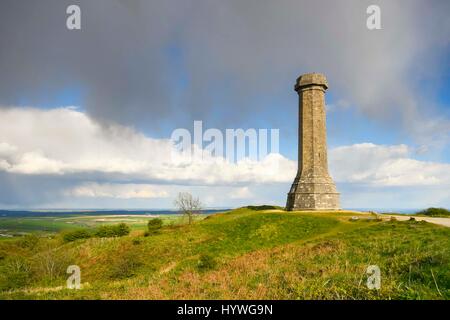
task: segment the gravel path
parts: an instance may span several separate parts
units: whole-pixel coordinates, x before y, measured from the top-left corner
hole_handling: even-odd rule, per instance
[[[411,218],[409,217],[413,217],[418,221],[424,221],[440,225],[447,227],[450,227],[450,218],[430,217],[411,216],[408,215],[403,216],[397,215],[387,215],[387,217],[395,217],[397,220],[402,221],[408,220]]]

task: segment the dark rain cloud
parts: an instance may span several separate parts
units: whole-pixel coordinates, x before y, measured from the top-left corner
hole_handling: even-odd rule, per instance
[[[2,0],[0,16],[0,106],[22,104],[42,106],[48,105],[65,90],[81,91],[84,110],[101,121],[112,121],[143,128],[155,133],[161,128],[192,125],[192,119],[209,120],[210,126],[257,126],[260,121],[272,122],[273,127],[287,128],[295,137],[295,124],[287,125],[288,115],[295,111],[295,94],[292,90],[292,81],[302,72],[321,71],[328,76],[332,95],[337,99],[342,99],[368,116],[408,127],[412,122],[429,118],[429,123],[417,132],[418,136],[443,126],[442,121],[436,122],[433,111],[440,107],[417,87],[422,83],[439,83],[440,75],[445,74],[441,63],[448,51],[450,28],[448,16],[450,5],[449,1],[411,1],[406,4],[400,1],[379,1],[382,11],[382,31],[369,31],[365,26],[369,1],[242,1],[238,0],[222,1],[189,0],[129,1],[110,0],[80,1],[52,0],[32,1]],[[66,7],[71,4],[79,4],[82,12],[82,31],[66,30]]]

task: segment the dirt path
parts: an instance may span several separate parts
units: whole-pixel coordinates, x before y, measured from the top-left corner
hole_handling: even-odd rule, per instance
[[[450,218],[430,217],[411,216],[407,215],[403,216],[397,215],[383,215],[383,217],[387,216],[388,217],[395,217],[397,220],[402,221],[408,220],[412,217],[416,219],[418,221],[424,221],[440,225],[447,227],[450,227]]]

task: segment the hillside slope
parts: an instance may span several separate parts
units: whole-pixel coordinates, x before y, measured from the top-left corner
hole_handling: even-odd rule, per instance
[[[139,230],[123,238],[93,238],[64,244],[60,237],[52,239],[0,241],[0,299],[77,299],[81,298],[100,299],[450,299],[450,229],[424,222],[404,221],[380,221],[363,214],[355,222],[349,218],[359,214],[348,212],[323,213],[303,212],[285,212],[278,210],[254,210],[243,208],[214,215],[190,225],[166,227],[157,235],[146,237]],[[64,272],[69,264],[80,265],[83,288],[78,291],[64,288],[68,275]],[[369,265],[379,265],[381,272],[381,290],[369,290],[366,285],[366,270]]]

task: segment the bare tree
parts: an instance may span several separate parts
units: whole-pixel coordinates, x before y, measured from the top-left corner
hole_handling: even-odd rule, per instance
[[[189,224],[191,224],[193,220],[193,215],[199,213],[199,212],[202,208],[201,207],[201,203],[198,197],[194,198],[190,193],[186,192],[180,192],[174,202],[174,203],[178,210],[182,212],[183,214],[184,215],[188,217]]]

